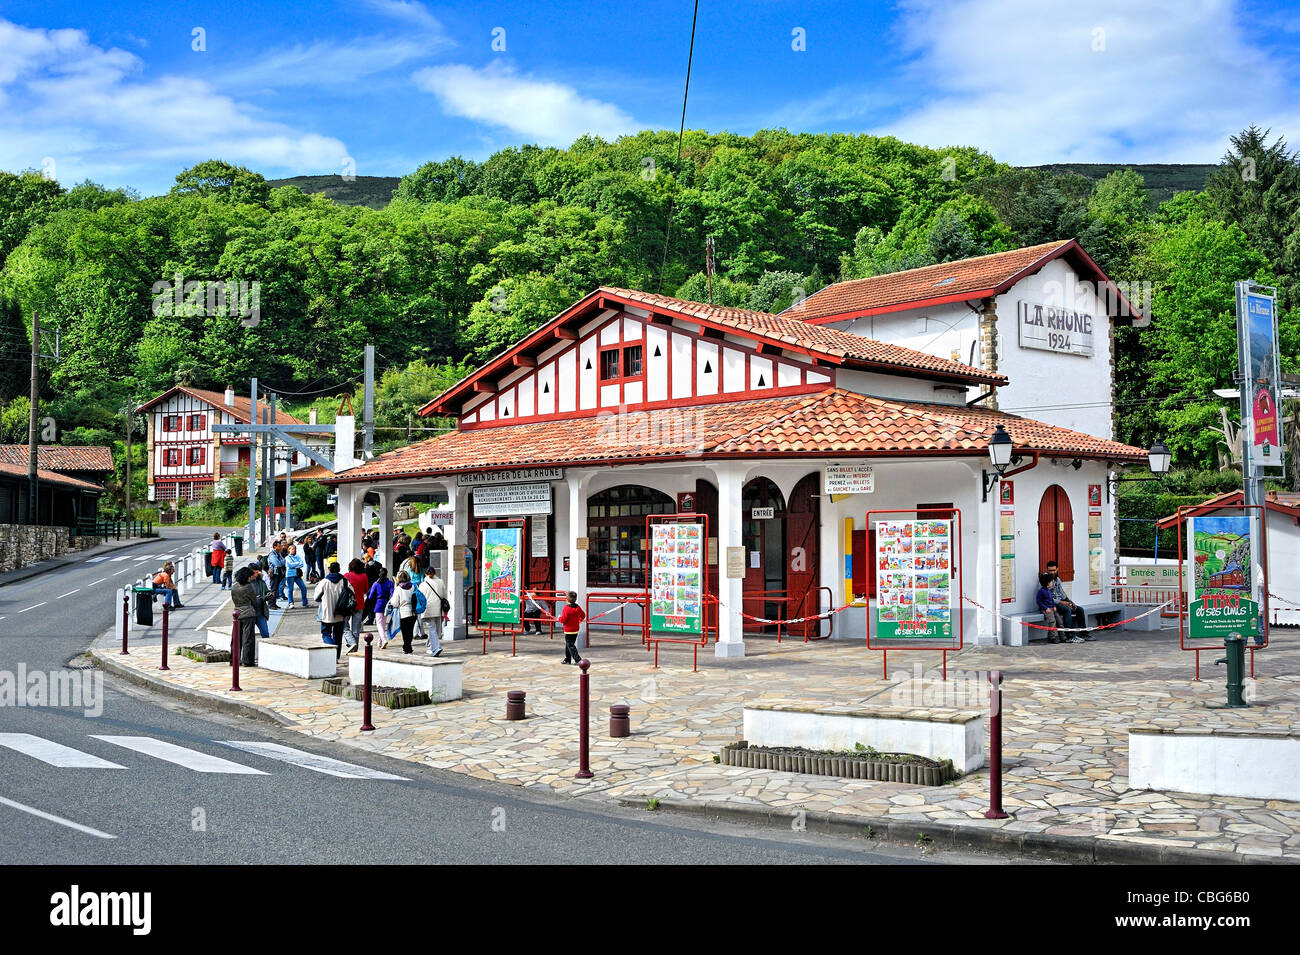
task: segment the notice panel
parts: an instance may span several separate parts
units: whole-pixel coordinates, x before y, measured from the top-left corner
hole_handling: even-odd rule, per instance
[[[703,523],[661,523],[652,525],[650,615],[651,631],[699,635],[702,629],[702,612],[704,589],[704,562],[705,548],[704,527]]]
[[[1221,644],[1228,634],[1237,633],[1246,639],[1259,634],[1258,604],[1252,599],[1251,574],[1250,518],[1245,515],[1235,516],[1200,516],[1187,518],[1188,550],[1191,572],[1188,576],[1189,638]]]
[[[891,520],[876,523],[877,559],[877,604],[876,639],[881,640],[901,640],[932,639],[943,642],[951,641],[953,611],[955,596],[952,584],[952,520]]]

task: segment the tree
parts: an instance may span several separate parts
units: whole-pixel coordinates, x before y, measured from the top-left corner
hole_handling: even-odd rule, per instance
[[[420,202],[444,202],[457,200],[474,193],[479,174],[479,167],[473,161],[456,156],[441,162],[428,162],[402,178],[393,199]]]
[[[266,206],[270,196],[270,188],[261,174],[249,170],[245,167],[233,165],[220,160],[212,159],[200,163],[179,173],[170,195],[181,195],[215,196],[233,204],[251,203]]]
[[[45,178],[34,169],[18,174],[0,172],[0,267],[8,256],[24,239],[32,229],[39,225],[56,209],[64,191],[57,181]]]

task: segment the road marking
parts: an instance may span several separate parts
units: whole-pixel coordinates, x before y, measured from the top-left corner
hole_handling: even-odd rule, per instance
[[[406,778],[270,742],[252,741],[217,741],[224,745],[317,772],[341,778],[399,780],[407,782]]]
[[[41,818],[102,839],[116,839],[115,835],[109,834],[42,811],[8,799],[0,796],[0,803]]]
[[[110,559],[114,562],[119,562],[134,559],[129,555],[126,556],[114,557]]]
[[[56,599],[61,599],[72,594],[79,592],[79,589],[74,589],[74,590],[58,596]]]
[[[107,560],[112,559],[107,555],[97,557],[88,559],[85,563],[96,563]]]
[[[0,733],[0,746],[19,752],[56,767],[65,768],[120,769],[126,768],[118,764],[47,739],[25,733]]]
[[[94,736],[94,738],[164,760],[198,772],[255,775],[268,775],[262,771],[164,741],[148,737],[116,736]]]
[[[28,610],[36,609],[46,604],[46,602],[42,602],[37,604],[19,611],[17,613],[24,613],[30,611]]]
[[[93,586],[107,579],[106,577],[104,578],[100,578],[100,579],[93,582],[90,586]]]

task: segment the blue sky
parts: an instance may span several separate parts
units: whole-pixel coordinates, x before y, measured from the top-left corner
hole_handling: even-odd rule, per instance
[[[481,160],[502,147],[530,142],[563,146],[585,131],[611,138],[640,128],[678,128],[691,12],[691,0],[420,3],[416,0],[321,0],[317,2],[0,2],[0,169],[44,168],[67,185],[85,178],[150,194],[166,191],[178,170],[207,158],[223,158],[275,177],[343,172],[350,162],[358,175],[402,175],[427,160],[458,154]],[[1212,162],[1221,158],[1229,135],[1255,122],[1300,143],[1300,0],[1250,4],[1237,0],[906,0],[896,3],[701,0],[687,126],[747,133],[762,128],[892,134],[930,146],[975,145],[1014,165],[1065,161]]]

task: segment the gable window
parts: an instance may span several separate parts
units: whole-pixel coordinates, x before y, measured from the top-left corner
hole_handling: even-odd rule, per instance
[[[638,345],[608,348],[600,352],[600,381],[608,381],[640,377],[642,373],[642,346]]]
[[[180,466],[180,449],[171,448],[164,450],[164,466]]]

